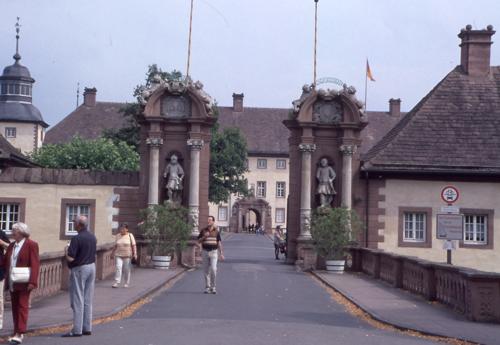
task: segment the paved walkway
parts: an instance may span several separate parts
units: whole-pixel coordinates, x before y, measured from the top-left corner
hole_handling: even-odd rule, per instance
[[[500,325],[496,324],[479,323],[467,321],[463,316],[442,305],[435,303],[430,303],[421,298],[403,290],[394,288],[383,282],[371,278],[361,273],[352,274],[346,273],[341,275],[322,272],[314,272],[319,278],[345,296],[376,319],[402,328],[415,330],[429,334],[457,338],[487,345],[500,344]]]
[[[94,304],[94,318],[108,317],[118,312],[165,285],[170,280],[184,271],[183,269],[169,270],[158,270],[142,268],[140,269],[134,269],[132,273],[131,284],[129,288],[121,288],[115,289],[111,287],[113,280],[98,281],[96,284]],[[69,302],[69,296],[67,292],[62,293],[35,303],[30,310],[28,324],[29,330],[37,330],[50,327],[72,324],[72,313]],[[11,310],[7,308],[4,313],[4,329],[0,332],[0,336],[11,335],[13,327]]]
[[[186,273],[174,286],[155,297],[151,303],[145,305],[129,318],[99,325],[94,328],[92,336],[69,340],[54,335],[27,339],[26,344],[48,345],[69,344],[87,345],[96,344],[123,345],[130,344],[162,345],[166,344],[249,345],[271,344],[275,345],[314,344],[347,345],[412,345],[435,344],[434,342],[389,331],[376,329],[345,311],[344,307],[336,303],[325,289],[307,274],[296,272],[294,268],[274,259],[274,249],[271,241],[265,236],[237,234],[225,240],[226,261],[219,265],[218,295],[207,295],[202,293],[204,286],[201,269]]]

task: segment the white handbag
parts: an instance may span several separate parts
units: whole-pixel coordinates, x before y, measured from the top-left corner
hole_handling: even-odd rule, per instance
[[[15,267],[11,269],[10,275],[10,279],[12,283],[28,283],[30,278],[30,274],[31,272],[30,267]]]

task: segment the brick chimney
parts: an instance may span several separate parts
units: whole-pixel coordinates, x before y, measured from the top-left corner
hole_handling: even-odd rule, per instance
[[[97,90],[94,86],[94,88],[90,88],[86,87],[84,90],[83,97],[84,95],[84,100],[83,105],[90,107],[94,107],[96,104],[96,96]]]
[[[490,70],[490,57],[492,41],[491,39],[495,32],[492,25],[488,25],[486,29],[480,30],[473,30],[471,25],[469,23],[464,30],[463,28],[458,36],[461,40],[461,65],[464,72],[471,76],[485,76],[489,74]]]
[[[233,111],[236,112],[243,112],[244,108],[243,100],[244,98],[244,93],[239,94],[235,93],[234,92],[232,96],[233,98]]]
[[[399,118],[401,115],[401,99],[398,98],[398,99],[391,98],[389,101],[389,113],[391,117],[394,117]]]

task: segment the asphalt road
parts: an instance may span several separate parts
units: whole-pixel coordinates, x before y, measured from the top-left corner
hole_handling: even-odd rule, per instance
[[[219,265],[217,295],[206,295],[202,293],[204,286],[201,270],[188,273],[169,290],[161,294],[140,309],[130,318],[94,327],[92,336],[79,338],[63,339],[55,335],[25,339],[25,344],[50,345],[65,344],[159,345],[174,344],[232,345],[287,344],[312,345],[316,344],[355,345],[367,344],[400,345],[435,344],[428,341],[374,328],[346,312],[343,307],[334,302],[326,291],[308,275],[295,271],[293,266],[284,265],[282,260],[274,260],[274,249],[269,239],[259,235],[234,235],[225,241],[226,261]]]

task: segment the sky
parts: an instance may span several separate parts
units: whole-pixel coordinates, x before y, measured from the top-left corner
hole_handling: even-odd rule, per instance
[[[79,1],[57,0],[0,0],[0,68],[12,64],[15,50],[15,24],[17,15],[21,18],[21,38],[20,43],[21,63],[28,67],[36,81],[33,93],[33,103],[41,110],[46,122],[53,126],[75,108],[77,83],[84,87],[97,87],[97,101],[134,101],[132,94],[135,86],[143,82],[148,65],[155,63],[165,70],[186,70],[190,0],[91,0]],[[359,99],[364,100],[365,66],[367,57],[376,81],[368,83],[368,110],[387,110],[389,98],[402,98],[402,110],[408,111],[459,62],[458,32],[469,23],[476,29],[483,29],[489,24],[500,29],[500,0],[318,0],[318,77],[335,77],[356,88]],[[314,0],[194,0],[191,77],[204,83],[206,91],[221,105],[231,105],[233,92],[245,94],[244,106],[265,107],[290,107],[292,101],[300,96],[302,85],[313,81]],[[500,65],[500,45],[492,45],[492,65]]]

